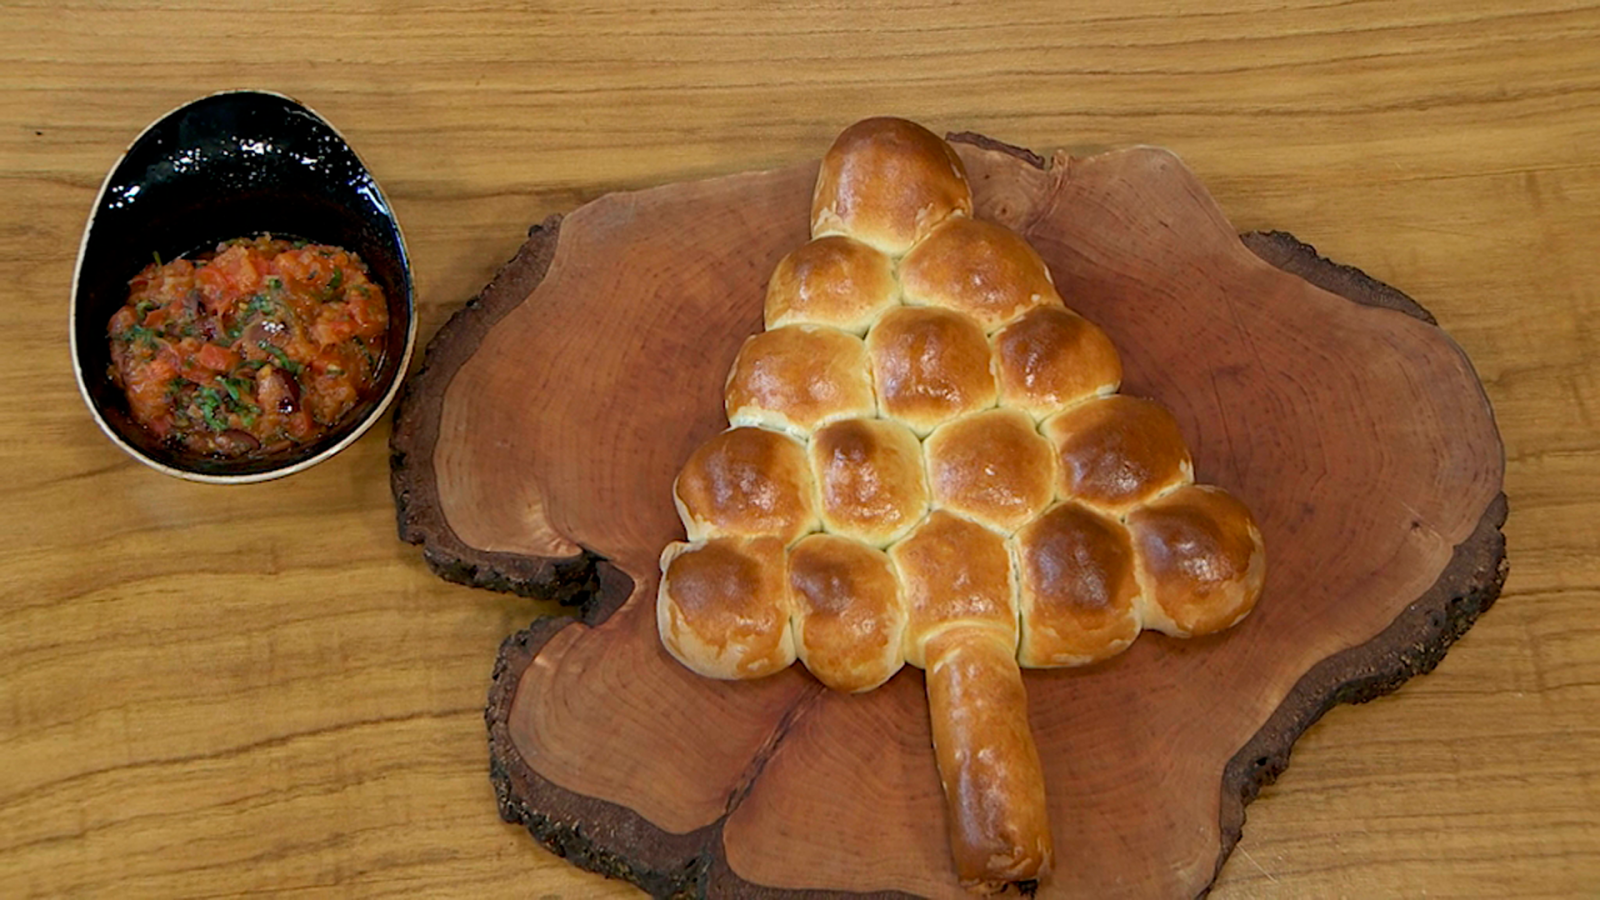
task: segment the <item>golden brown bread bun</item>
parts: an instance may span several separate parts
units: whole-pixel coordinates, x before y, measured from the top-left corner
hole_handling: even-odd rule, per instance
[[[1033,421],[1025,414],[1013,409],[996,408],[973,413],[942,425],[927,438],[924,445],[931,494],[936,505],[968,517],[1007,535],[1043,511],[1053,497],[1055,483],[1052,447],[1035,429]]]
[[[818,488],[820,520],[825,529],[881,548],[906,535],[925,515],[930,502],[920,443],[905,426],[887,419],[846,419],[829,424],[815,433],[810,441],[810,457]]]
[[[726,430],[699,447],[685,464],[674,484],[674,497],[690,542],[721,536],[773,536],[786,545],[817,526],[812,476],[803,445],[787,435],[759,428],[743,427]]]
[[[980,327],[971,318],[941,308],[915,308],[902,306],[885,313],[866,338],[880,414],[903,422],[919,435],[925,435],[942,423],[960,415],[993,406],[997,396],[988,341]]]
[[[972,202],[964,165],[948,144],[922,126],[898,118],[866,119],[844,130],[823,157],[813,198],[811,220],[813,237],[844,234],[897,256],[951,215],[971,215]]]
[[[1002,328],[993,338],[995,363],[1001,405],[1022,409],[1038,420],[1089,397],[1113,393],[1119,388],[1122,376],[1121,360],[1109,338],[1096,326],[1066,308],[1044,306],[1029,311]]]
[[[832,327],[809,325],[789,325],[759,333],[746,340],[729,374],[724,396],[729,424],[736,426],[752,426],[787,431],[801,437],[828,421],[839,418],[871,416],[876,411],[865,345],[860,338]]]
[[[1233,626],[1254,607],[1265,578],[1265,554],[1261,536],[1247,509],[1235,497],[1214,486],[1189,484],[1130,513],[1128,519],[1140,579],[1146,599],[1143,609],[1145,626],[1179,637],[1202,635]]]
[[[1057,450],[1059,494],[1064,498],[1077,499],[1094,506],[1119,512],[1192,480],[1192,463],[1186,443],[1173,416],[1163,407],[1149,400],[1112,394],[1082,403],[1044,421],[1041,430]]]
[[[831,235],[809,241],[782,259],[769,279],[764,311],[765,326],[770,329],[790,324],[829,325],[859,335],[864,333],[882,312],[899,303],[900,294],[891,259],[880,251],[843,235]]]
[[[684,665],[708,678],[745,679],[768,675],[788,667],[796,657],[785,578],[785,549],[782,540],[768,537],[748,538],[718,538],[696,545],[673,543],[663,553],[657,607],[658,629],[667,650]]]
[[[938,306],[969,315],[988,333],[1031,308],[1046,306],[1062,307],[1062,301],[1054,287],[1047,267],[1029,244],[1009,228],[993,223],[964,217],[948,219],[906,254],[898,271],[906,304],[916,306]]]
[[[890,679],[904,664],[903,642],[908,616],[900,594],[899,581],[884,551],[836,535],[814,534],[799,541],[789,554],[788,575],[797,655],[811,673],[831,689],[849,692],[867,691]]]
[[[906,639],[906,659],[912,666],[925,667],[926,643],[942,631],[953,628],[989,630],[1016,655],[1018,612],[1011,562],[1005,541],[1000,535],[969,520],[942,510],[934,510],[911,535],[888,549],[900,576],[909,617]]]
[[[1021,624],[1018,658],[1023,667],[1052,667],[1086,665],[1119,653],[1134,640],[1142,626],[1138,608],[1139,586],[1134,573],[1134,557],[1127,530],[1118,522],[1071,502],[1056,506],[1018,532],[1015,541],[1018,565]]]
[[[1053,863],[1053,843],[1047,808],[1043,772],[1029,722],[1026,694],[1012,646],[991,629],[960,627],[940,632],[928,641],[926,683],[935,759],[949,807],[948,834],[959,883],[975,893],[992,894],[1004,890],[1009,883],[1041,878]]]

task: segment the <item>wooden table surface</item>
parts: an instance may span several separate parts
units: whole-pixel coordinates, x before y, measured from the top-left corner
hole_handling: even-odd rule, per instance
[[[177,482],[128,459],[97,430],[77,393],[67,353],[67,302],[81,230],[103,177],[133,136],[168,109],[212,90],[256,86],[295,95],[330,119],[362,154],[394,202],[414,260],[424,339],[481,287],[522,241],[526,226],[608,192],[815,158],[840,128],[862,115],[893,111],[942,130],[974,130],[1045,152],[1159,143],[1182,155],[1240,230],[1283,229],[1413,295],[1464,348],[1484,381],[1506,443],[1510,576],[1501,599],[1434,672],[1365,707],[1335,709],[1300,741],[1289,772],[1256,803],[1214,897],[1600,897],[1600,336],[1600,5],[1578,2],[1165,2],[765,4],[686,0],[670,4],[366,3],[86,3],[27,0],[0,4],[0,290],[9,325],[0,338],[0,874],[0,896],[219,896],[259,892],[336,896],[627,897],[638,891],[573,869],[498,819],[488,776],[482,706],[498,642],[550,607],[442,582],[396,537],[384,423],[332,462],[284,480],[234,489]]]

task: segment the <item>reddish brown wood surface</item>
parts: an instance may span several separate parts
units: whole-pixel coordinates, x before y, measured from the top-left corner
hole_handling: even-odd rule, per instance
[[[920,673],[910,670],[863,697],[827,693],[798,667],[757,683],[700,680],[667,657],[655,637],[652,607],[659,549],[680,535],[669,484],[691,448],[723,426],[720,386],[741,340],[759,327],[763,282],[778,258],[804,240],[813,165],[605,197],[541,227],[483,295],[439,333],[396,418],[394,484],[402,529],[443,576],[479,585],[586,600],[581,622],[542,620],[504,645],[487,714],[502,813],[578,864],[632,880],[653,892],[742,896],[793,891],[959,895],[945,849],[943,803],[931,755]],[[1502,450],[1487,402],[1466,358],[1412,301],[1280,234],[1238,237],[1195,177],[1170,153],[1146,147],[1048,164],[978,139],[962,143],[982,215],[1015,226],[1039,248],[1069,304],[1104,327],[1124,356],[1126,393],[1155,397],[1175,412],[1194,451],[1197,478],[1225,486],[1252,506],[1269,547],[1269,582],[1257,612],[1225,635],[1183,642],[1146,634],[1123,656],[1091,668],[1027,674],[1033,725],[1046,766],[1059,865],[1040,893],[1051,896],[1192,896],[1205,890],[1240,833],[1244,804],[1285,765],[1292,741],[1331,704],[1373,696],[1428,668],[1494,598],[1504,577]]]

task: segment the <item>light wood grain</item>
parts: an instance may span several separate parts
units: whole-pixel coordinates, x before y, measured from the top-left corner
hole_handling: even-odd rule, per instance
[[[1041,149],[1160,144],[1181,154],[1239,229],[1283,228],[1416,297],[1467,351],[1485,382],[1506,444],[1511,576],[1501,600],[1432,674],[1365,708],[1338,708],[1301,740],[1289,772],[1256,803],[1214,897],[1593,897],[1600,879],[1600,469],[1600,6],[1569,2],[1172,2],[797,4],[767,12],[742,3],[548,5],[284,2],[247,11],[225,3],[34,3],[0,5],[0,297],[11,325],[0,334],[0,592],[0,896],[212,896],[264,891],[340,896],[637,897],[637,891],[574,870],[495,817],[480,710],[498,640],[549,608],[440,582],[395,535],[383,428],[328,464],[281,482],[231,489],[176,483],[124,458],[95,428],[75,392],[66,350],[66,304],[80,231],[99,184],[125,143],[167,109],[213,89],[246,86],[284,90],[329,117],[364,157],[393,199],[413,254],[426,337],[520,245],[525,226],[611,190],[809,160],[842,124],[884,110]]]

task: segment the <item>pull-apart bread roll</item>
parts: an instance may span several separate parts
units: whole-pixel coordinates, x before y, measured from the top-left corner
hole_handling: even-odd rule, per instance
[[[878,117],[844,130],[822,161],[811,210],[812,239],[781,260],[768,282],[764,331],[745,342],[726,381],[728,428],[692,453],[675,483],[674,496],[688,539],[663,551],[657,615],[662,644],[685,666],[710,678],[757,678],[801,661],[828,688],[859,693],[883,684],[907,663],[925,671],[935,761],[945,790],[952,860],[964,886],[984,894],[1045,877],[1054,860],[1044,778],[1030,726],[1021,668],[1087,665],[1119,653],[1146,627],[1182,638],[1227,629],[1253,608],[1265,579],[1263,542],[1247,508],[1220,488],[1193,484],[1193,463],[1176,419],[1157,402],[1117,394],[1123,373],[1116,350],[1103,331],[1066,307],[1040,257],[1023,238],[1000,225],[972,218],[972,197],[962,162],[946,142],[911,121]]]

